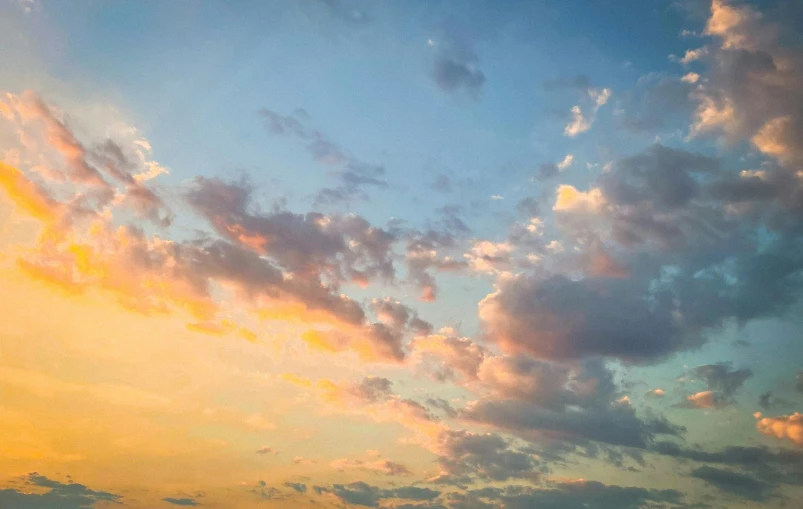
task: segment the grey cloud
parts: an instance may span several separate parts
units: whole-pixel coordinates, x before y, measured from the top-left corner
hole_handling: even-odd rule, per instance
[[[560,171],[557,165],[553,163],[545,163],[538,166],[536,173],[536,178],[541,181],[550,179],[556,177],[560,172]]]
[[[388,498],[396,498],[410,500],[418,500],[422,501],[431,500],[439,496],[440,492],[433,489],[410,486],[391,489],[384,489],[361,482],[353,482],[345,485],[339,484],[335,484],[330,487],[314,487],[318,493],[330,492],[345,503],[369,507],[378,507],[381,500]]]
[[[196,506],[201,505],[193,499],[187,498],[176,498],[168,497],[161,500],[169,503],[173,505],[184,506]]]
[[[478,434],[462,430],[448,430],[440,438],[440,447],[443,452],[439,460],[442,472],[433,482],[452,484],[468,483],[473,476],[486,481],[503,481],[513,478],[536,480],[541,475],[542,467],[533,455],[512,449],[507,441],[495,433]]]
[[[108,503],[119,504],[123,496],[107,492],[93,490],[84,485],[70,482],[66,484],[53,480],[34,472],[20,479],[27,485],[49,489],[41,494],[10,488],[0,490],[0,506],[17,509],[90,509],[95,508],[97,504]]]
[[[218,234],[231,241],[270,257],[287,270],[302,276],[324,276],[333,282],[350,280],[360,282],[377,277],[392,280],[394,273],[392,261],[392,245],[396,238],[391,233],[373,226],[361,217],[354,215],[328,217],[318,213],[296,214],[282,209],[260,214],[252,202],[252,187],[246,182],[226,182],[218,179],[198,177],[194,180],[185,194],[187,202],[214,227]]]
[[[591,440],[609,444],[640,448],[646,448],[658,435],[679,435],[686,430],[661,418],[639,419],[631,408],[625,405],[603,409],[590,409],[583,411],[557,411],[514,400],[501,401],[483,400],[467,407],[460,415],[464,419],[498,427],[504,429],[525,439],[537,441],[539,436],[544,435],[582,442]]]
[[[291,115],[286,116],[263,107],[259,112],[269,133],[279,136],[291,135],[303,142],[306,150],[318,163],[335,168],[330,174],[338,181],[336,186],[323,188],[315,195],[313,206],[325,205],[348,204],[355,200],[368,200],[365,187],[384,188],[388,186],[384,178],[385,171],[384,167],[363,161],[338,145],[318,130],[308,126],[309,116],[302,110],[298,110]]]
[[[767,155],[787,164],[803,161],[803,150],[799,142],[803,137],[803,99],[797,87],[803,78],[803,52],[798,45],[786,43],[794,39],[781,37],[784,32],[796,32],[792,19],[778,19],[772,21],[747,4],[724,2],[712,5],[712,16],[705,33],[714,37],[714,43],[707,46],[702,62],[706,69],[707,84],[696,93],[699,104],[695,131],[701,133],[713,132],[722,135],[730,141],[750,140]]]
[[[684,346],[687,340],[681,334],[663,295],[654,295],[652,304],[648,299],[648,289],[638,282],[619,279],[601,278],[573,281],[562,276],[554,276],[542,281],[533,277],[520,276],[500,282],[498,291],[481,302],[480,313],[487,337],[509,352],[526,352],[540,358],[555,359],[572,359],[598,355],[616,357],[624,360],[637,362],[658,359]]]
[[[688,116],[694,111],[694,103],[692,95],[696,85],[683,80],[678,77],[653,73],[640,78],[635,89],[627,93],[621,101],[622,115],[617,119],[620,126],[627,131],[638,133],[658,131],[669,126],[674,121],[678,123],[687,122]]]
[[[751,475],[740,473],[725,469],[721,469],[708,466],[704,466],[694,470],[691,474],[692,476],[703,480],[721,490],[754,501],[763,501],[770,497],[771,486],[764,482],[757,479]]]
[[[731,370],[729,364],[725,363],[718,363],[699,366],[692,371],[693,374],[705,381],[709,389],[715,391],[730,400],[735,393],[744,383],[748,379],[754,374],[749,368]]]
[[[719,161],[708,157],[658,145],[653,145],[644,152],[633,156],[627,157],[617,162],[612,172],[601,176],[599,182],[606,197],[618,205],[635,205],[646,202],[656,205],[656,209],[663,211],[675,209],[685,205],[699,193],[696,176],[715,173],[719,168]]]
[[[486,81],[484,73],[477,67],[478,59],[475,53],[465,50],[438,54],[432,68],[432,78],[438,87],[444,91],[450,93],[465,89],[473,98],[478,98]]]
[[[469,490],[463,493],[452,493],[447,496],[454,503],[448,507],[459,509],[497,509],[499,501],[505,509],[527,509],[535,507],[539,509],[584,509],[592,507],[596,509],[644,509],[654,507],[665,507],[669,504],[678,509],[689,507],[683,501],[683,494],[675,490],[649,490],[644,488],[607,485],[599,482],[578,480],[573,482],[554,483],[545,488],[535,488],[513,485],[502,488],[486,488],[478,490]]]
[[[540,215],[540,203],[535,199],[531,197],[527,197],[519,201],[516,206],[516,211],[525,216],[532,217],[536,217]]]
[[[430,407],[436,408],[442,411],[449,417],[455,417],[457,414],[457,410],[452,406],[450,402],[442,398],[437,397],[435,398],[428,398],[426,402]]]

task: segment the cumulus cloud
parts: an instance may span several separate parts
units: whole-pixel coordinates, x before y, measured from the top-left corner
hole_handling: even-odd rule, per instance
[[[788,440],[797,445],[803,446],[803,414],[795,412],[794,414],[775,417],[764,417],[759,414],[756,426],[759,432],[765,435],[784,440]]]
[[[803,136],[803,102],[797,89],[803,75],[803,50],[783,44],[785,26],[768,21],[751,6],[722,0],[713,0],[704,34],[714,37],[714,43],[693,55],[708,67],[707,82],[697,93],[697,108],[692,133],[714,133],[723,135],[731,141],[742,139],[750,140],[757,149],[784,164],[799,162],[803,156],[798,140]]]

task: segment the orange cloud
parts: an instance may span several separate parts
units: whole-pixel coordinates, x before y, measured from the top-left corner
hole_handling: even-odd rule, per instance
[[[759,413],[755,414],[758,419],[756,425],[758,431],[765,435],[781,439],[789,440],[799,446],[803,446],[803,414],[796,412],[794,414],[776,417],[764,417]]]

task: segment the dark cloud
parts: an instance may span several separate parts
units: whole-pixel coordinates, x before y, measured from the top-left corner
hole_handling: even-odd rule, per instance
[[[187,498],[176,498],[168,497],[161,499],[164,501],[174,505],[183,506],[196,506],[201,505],[193,499]]]
[[[430,407],[440,409],[447,417],[455,417],[457,414],[457,410],[452,406],[450,402],[442,398],[437,397],[435,398],[428,398],[426,402]]]
[[[669,306],[662,301],[665,297],[656,294],[654,304],[645,299],[648,289],[633,281],[607,278],[586,279],[574,281],[562,276],[555,276],[545,280],[523,275],[500,282],[498,290],[480,303],[480,314],[488,338],[509,352],[525,352],[540,358],[555,359],[571,359],[592,356],[609,356],[628,361],[647,361],[660,358],[684,346],[688,340],[680,334]]]
[[[517,203],[516,208],[517,212],[525,216],[530,217],[536,217],[540,215],[540,204],[535,198],[529,197],[521,200]]]
[[[479,60],[476,53],[466,44],[453,41],[444,44],[439,50],[432,67],[431,76],[436,85],[443,91],[451,93],[466,90],[474,99],[479,99],[486,80],[484,73],[478,67]]]
[[[469,406],[460,414],[462,418],[504,429],[525,439],[536,441],[542,436],[549,436],[583,442],[589,440],[610,444],[639,448],[646,448],[658,435],[679,435],[686,431],[662,418],[639,419],[629,405],[624,404],[601,409],[590,409],[582,411],[556,411],[519,401],[483,400]]]
[[[709,390],[713,391],[729,402],[730,402],[738,389],[740,389],[746,380],[753,376],[753,371],[747,368],[731,370],[729,363],[719,363],[700,366],[691,371],[693,375],[698,377],[704,381],[707,385]]]
[[[579,480],[570,482],[554,483],[548,487],[540,489],[513,485],[502,488],[491,487],[456,493],[451,493],[447,496],[450,503],[448,507],[458,509],[494,509],[501,506],[507,509],[584,509],[588,508],[601,509],[644,509],[648,507],[667,507],[667,503],[678,509],[689,507],[683,501],[683,495],[675,490],[651,490],[635,487],[625,487],[592,481]]]
[[[556,164],[552,163],[545,163],[538,166],[535,176],[537,180],[544,181],[556,177],[560,172],[560,170]]]
[[[543,468],[533,455],[512,449],[509,443],[496,433],[478,434],[463,430],[447,430],[440,438],[439,448],[442,452],[439,461],[441,472],[433,481],[438,483],[457,484],[464,484],[475,478],[487,481],[505,481],[512,478],[538,480]]]
[[[331,493],[345,503],[369,507],[379,507],[379,502],[383,499],[401,499],[423,501],[431,500],[439,496],[440,492],[433,489],[410,486],[391,489],[384,489],[370,485],[364,482],[355,482],[344,485],[340,484],[335,484],[330,487],[314,487],[315,491],[319,493]]]
[[[286,482],[285,481],[284,486],[288,487],[295,491],[299,493],[305,493],[307,490],[307,485],[303,483]]]
[[[688,80],[684,80],[678,77],[652,73],[639,79],[635,88],[624,95],[621,100],[620,106],[622,113],[616,120],[623,129],[636,133],[648,133],[658,131],[686,121],[694,109],[694,102],[691,96],[697,85]]]
[[[622,159],[614,165],[613,171],[602,175],[598,181],[606,197],[614,204],[632,206],[648,203],[654,206],[656,211],[667,211],[686,206],[699,192],[698,177],[717,172],[720,167],[719,162],[715,159],[660,145],[654,145],[642,153]]]
[[[53,480],[35,472],[29,474],[21,479],[25,485],[48,489],[43,493],[31,493],[29,489],[21,490],[10,488],[0,490],[0,507],[18,509],[91,509],[102,503],[120,503],[123,496],[107,492],[93,490],[81,484],[71,482],[66,484]]]
[[[753,501],[763,501],[770,497],[771,486],[764,482],[757,479],[751,475],[740,473],[725,469],[721,469],[708,466],[704,466],[694,470],[691,474],[692,476],[703,480],[721,490]]]

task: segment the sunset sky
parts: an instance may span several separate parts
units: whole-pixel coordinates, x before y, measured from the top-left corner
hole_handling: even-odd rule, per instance
[[[299,0],[269,1],[0,0],[0,509],[216,508],[575,509],[797,508],[803,495],[803,5],[799,0],[646,0],[418,1]]]

